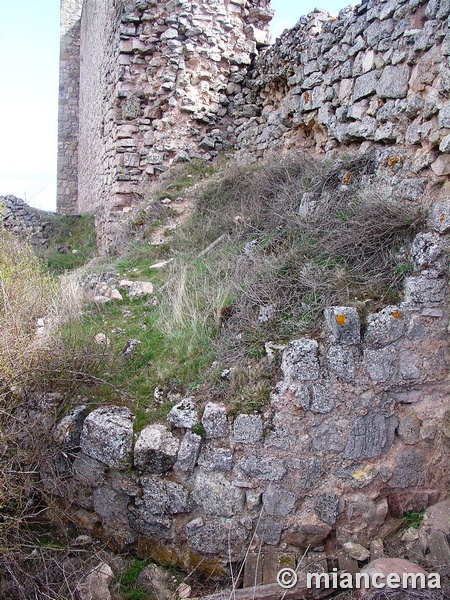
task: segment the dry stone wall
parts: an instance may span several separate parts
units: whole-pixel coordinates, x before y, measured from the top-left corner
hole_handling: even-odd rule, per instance
[[[314,12],[302,18],[292,30],[287,31],[267,50],[256,59],[243,82],[241,91],[230,98],[229,111],[237,117],[229,129],[230,139],[235,144],[240,160],[254,161],[270,150],[282,148],[310,149],[322,154],[338,149],[367,149],[369,145],[401,147],[411,160],[410,170],[413,176],[441,177],[450,174],[450,108],[449,25],[450,3],[445,0],[381,0],[342,10],[337,19],[325,12]]]
[[[30,241],[32,245],[38,248],[46,248],[48,245],[48,239],[53,229],[46,213],[33,208],[28,205],[22,200],[12,195],[0,196],[0,226],[4,225],[6,229],[11,231],[23,238]]]
[[[137,546],[139,556],[219,573],[227,561],[242,560],[250,542],[263,549],[281,547],[285,551],[322,545],[333,540],[341,546],[350,540],[364,543],[388,530],[393,519],[411,510],[418,511],[447,496],[450,479],[449,378],[447,257],[449,249],[450,203],[444,200],[433,204],[428,220],[429,230],[417,236],[410,251],[415,274],[406,279],[403,302],[370,315],[364,325],[353,307],[335,306],[326,309],[324,330],[315,337],[292,340],[282,351],[280,381],[272,391],[270,405],[261,413],[230,415],[227,406],[191,396],[174,405],[165,422],[150,424],[136,435],[133,431],[134,414],[126,407],[102,406],[89,413],[87,406],[77,407],[56,426],[53,437],[61,452],[43,476],[49,491],[81,525],[102,536],[118,548]],[[205,435],[195,433],[200,421]]]

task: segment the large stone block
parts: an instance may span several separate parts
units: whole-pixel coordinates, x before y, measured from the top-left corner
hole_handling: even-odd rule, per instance
[[[424,484],[426,476],[427,465],[426,458],[421,450],[414,448],[406,449],[398,454],[392,477],[389,479],[388,484],[390,487],[402,489],[412,487],[417,487]]]
[[[320,520],[328,524],[334,524],[337,518],[339,506],[339,497],[335,494],[331,492],[326,492],[328,493],[320,494],[315,497],[314,503],[315,509]]]
[[[362,417],[359,417],[354,421],[351,434],[345,447],[345,456],[352,459],[376,457],[389,451],[393,444],[395,431],[398,421],[395,417],[386,417],[380,414],[369,414]]]
[[[294,511],[297,499],[295,495],[288,491],[282,488],[276,488],[270,485],[267,490],[262,495],[263,506],[267,514],[276,517],[284,517]]]
[[[375,91],[377,84],[377,75],[376,71],[371,71],[367,73],[362,75],[355,80],[353,96],[353,100],[356,101],[362,98],[372,95]]]
[[[84,422],[80,443],[82,451],[89,456],[115,468],[128,468],[131,464],[132,456],[133,424],[134,416],[127,408],[114,406],[97,408],[87,416]]]
[[[194,501],[201,506],[206,514],[225,517],[230,517],[239,513],[243,510],[245,498],[244,490],[235,486],[231,483],[222,475],[218,473],[205,473],[200,471],[197,475],[194,485],[192,496]]]
[[[320,369],[318,355],[318,345],[317,341],[305,338],[297,340],[294,340],[289,343],[283,353],[281,366],[284,376],[291,379],[305,381],[319,379]]]
[[[212,554],[221,556],[233,560],[241,558],[244,552],[249,533],[243,523],[235,519],[218,518],[212,519],[195,518],[186,525],[186,536],[188,545],[197,552],[201,554]]]
[[[170,515],[188,512],[190,510],[189,493],[183,486],[171,481],[166,481],[156,475],[152,476],[141,477],[140,480],[143,492],[143,501],[145,510],[152,514],[157,515],[170,514]]]
[[[260,442],[263,434],[263,426],[261,417],[258,415],[251,415],[243,414],[237,416],[234,423],[234,437],[236,443],[253,444]]]
[[[58,423],[53,432],[53,438],[55,442],[71,448],[78,447],[80,444],[81,435],[84,421],[88,413],[87,405],[81,405],[74,408]]]
[[[286,468],[282,460],[274,457],[259,455],[247,455],[239,461],[238,466],[240,470],[250,477],[254,477],[263,481],[268,481],[277,482],[281,480],[286,473]]]
[[[364,340],[367,344],[376,348],[380,348],[398,340],[405,334],[409,320],[409,316],[406,310],[401,309],[397,306],[389,305],[377,313],[367,316],[367,325]]]
[[[347,382],[354,380],[355,376],[355,362],[353,352],[351,348],[345,347],[338,345],[333,345],[328,348],[327,356],[329,369],[340,379]]]
[[[202,440],[200,436],[189,431],[188,431],[183,438],[178,453],[176,462],[174,468],[182,471],[188,473],[193,471],[195,467],[200,451]]]
[[[202,418],[202,424],[205,430],[207,438],[225,438],[229,436],[228,420],[225,406],[209,402],[206,406]]]
[[[434,230],[441,234],[445,234],[450,232],[450,201],[448,199],[440,200],[432,205],[428,218],[428,226]]]
[[[174,426],[180,428],[192,428],[198,421],[198,416],[196,407],[190,398],[184,398],[171,409],[167,418],[168,422]]]
[[[442,302],[446,296],[446,283],[444,279],[431,279],[425,276],[417,276],[415,277],[408,277],[405,282],[405,287],[404,304],[431,304],[431,305]]]
[[[379,81],[376,87],[377,95],[381,98],[406,98],[407,94],[410,75],[410,68],[406,65],[399,65],[397,66],[387,65],[383,70]]]
[[[326,323],[337,342],[344,344],[355,344],[360,342],[360,330],[361,326],[359,316],[357,311],[354,307],[334,306],[335,307],[326,308],[324,312]]]
[[[176,460],[179,448],[179,442],[164,426],[157,424],[147,426],[141,431],[135,445],[134,454],[134,461],[136,468],[149,473],[163,473],[172,468]]]
[[[410,253],[413,264],[416,269],[431,277],[438,277],[444,274],[448,267],[448,262],[444,247],[441,241],[439,234],[432,232],[420,233],[414,238]]]

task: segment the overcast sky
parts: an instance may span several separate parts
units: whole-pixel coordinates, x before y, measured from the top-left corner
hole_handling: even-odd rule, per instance
[[[32,205],[54,211],[56,204],[57,107],[58,83],[59,23],[59,0],[0,0],[0,80],[1,84],[0,105],[0,195],[13,194],[24,199]],[[317,6],[315,0],[272,0],[272,6],[276,12],[272,25],[273,38],[277,37],[285,28],[292,27],[302,15],[306,14]],[[319,6],[335,13],[348,4],[346,0],[320,0]]]

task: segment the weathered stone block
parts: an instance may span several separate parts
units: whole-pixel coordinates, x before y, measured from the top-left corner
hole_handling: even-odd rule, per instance
[[[233,451],[229,448],[217,448],[209,446],[202,455],[199,460],[199,464],[203,470],[208,471],[229,472],[232,468]]]
[[[343,451],[346,445],[346,441],[348,436],[348,422],[341,420],[337,422],[323,423],[320,425],[308,428],[308,432],[312,440],[313,446],[315,450]]]
[[[79,446],[84,420],[88,413],[87,405],[80,405],[71,410],[56,426],[53,432],[53,438],[56,443],[64,445],[64,446],[73,448]]]
[[[405,333],[409,319],[406,311],[396,306],[391,305],[386,307],[379,312],[368,316],[367,319],[367,326],[364,338],[364,342],[373,347],[378,348],[388,345],[402,337]]]
[[[408,277],[405,281],[405,287],[404,304],[431,304],[441,302],[445,299],[446,291],[446,282],[442,279],[431,279],[425,276],[418,276],[414,277]]]
[[[238,513],[243,509],[245,498],[245,493],[243,489],[235,486],[226,479],[223,475],[216,473],[205,473],[200,471],[197,475],[194,485],[192,496],[194,501],[201,506],[206,514],[225,517],[230,517]]]
[[[300,514],[296,516],[295,522],[288,530],[286,534],[286,541],[294,546],[302,548],[316,546],[322,543],[332,531],[332,526],[319,520],[318,515],[312,512],[305,514]]]
[[[157,476],[140,477],[140,482],[143,492],[143,499],[145,510],[154,515],[173,514],[184,513],[190,511],[189,493],[183,486],[171,481],[166,481]]]
[[[93,487],[103,484],[105,477],[107,465],[81,452],[79,452],[72,465],[72,472],[75,478],[75,479]]]
[[[410,445],[415,444],[419,441],[420,437],[420,428],[421,422],[419,418],[414,413],[410,413],[410,414],[400,417],[400,422],[398,428],[398,434],[404,443]]]
[[[189,431],[188,431],[183,438],[179,450],[174,468],[182,471],[188,473],[193,471],[197,461],[200,451],[202,440],[200,436]]]
[[[89,456],[115,468],[128,468],[131,464],[132,454],[133,424],[134,416],[127,408],[114,406],[97,408],[87,416],[84,422],[80,443],[82,451]]]
[[[328,364],[329,368],[338,378],[348,382],[354,380],[355,376],[355,363],[352,349],[338,345],[333,345],[329,347],[327,354]]]
[[[339,497],[331,492],[327,492],[329,493],[321,494],[315,497],[314,505],[318,516],[319,516],[320,520],[328,524],[334,524],[337,518],[339,505]]]
[[[422,271],[428,276],[437,277],[445,273],[448,266],[442,243],[439,234],[432,232],[419,233],[415,238],[411,247],[411,258],[414,266],[417,270]]]
[[[441,234],[450,233],[450,201],[447,199],[441,200],[432,205],[427,222],[429,227]]]
[[[284,377],[303,381],[319,379],[320,368],[318,358],[318,345],[317,341],[304,338],[298,340],[294,340],[289,343],[283,353],[281,366]]]
[[[414,449],[410,448],[399,453],[392,477],[389,479],[388,483],[389,487],[405,489],[404,488],[420,486],[424,484],[426,473],[426,459],[423,453],[418,449]]]
[[[359,417],[354,421],[351,434],[345,447],[345,457],[354,459],[375,457],[388,452],[392,446],[396,427],[398,422],[395,417],[388,417],[378,414],[369,414],[362,417]]]
[[[164,426],[157,424],[145,427],[139,435],[135,445],[134,454],[134,462],[136,467],[142,471],[153,473],[164,473],[173,467],[177,457],[179,446],[179,442]]]
[[[198,416],[196,407],[190,398],[184,398],[171,409],[167,418],[168,422],[174,426],[180,428],[192,428],[198,421]]]
[[[263,506],[267,514],[276,517],[284,517],[294,511],[297,499],[295,495],[288,491],[282,488],[275,488],[270,486],[262,495]]]
[[[284,525],[284,520],[276,519],[272,516],[263,516],[262,518],[258,519],[256,527],[256,532],[260,540],[265,544],[272,545],[276,545],[279,543]]]
[[[213,403],[208,403],[205,408],[202,418],[202,424],[205,430],[207,438],[226,438],[229,434],[228,421],[225,407],[221,405]]]
[[[377,75],[376,71],[371,71],[367,73],[362,75],[356,79],[354,85],[353,100],[356,101],[362,98],[372,95],[375,91],[377,84]]]
[[[383,70],[379,81],[376,87],[376,93],[381,98],[406,98],[407,94],[410,75],[410,68],[406,65],[399,65],[397,66],[387,65]]]
[[[301,405],[304,410],[308,410],[317,414],[327,414],[336,406],[336,399],[332,396],[332,392],[323,385],[318,383],[315,383],[310,386],[302,385],[301,401]]]
[[[251,444],[257,443],[262,440],[263,430],[262,418],[258,415],[251,415],[243,414],[237,416],[234,423],[234,437],[236,443]]]
[[[450,175],[450,157],[449,153],[444,155],[441,155],[437,157],[431,165],[431,169],[432,169],[435,175],[439,176]]]
[[[364,350],[363,366],[369,375],[371,380],[376,383],[386,382],[394,379],[397,373],[398,363],[398,352],[395,347],[387,346],[389,347],[374,350],[368,349]]]
[[[188,523],[185,528],[188,545],[194,550],[202,554],[212,554],[225,557],[228,559],[234,560],[241,557],[245,547],[249,534],[244,525],[235,519],[216,518],[213,520],[208,520],[201,518],[196,518]]]
[[[247,475],[265,481],[279,482],[286,474],[286,470],[283,460],[273,457],[257,455],[248,455],[239,461],[238,468]]]
[[[359,316],[356,309],[352,307],[334,306],[335,307],[326,308],[324,314],[326,322],[331,332],[337,341],[342,344],[355,344],[360,342],[360,328],[361,326]]]

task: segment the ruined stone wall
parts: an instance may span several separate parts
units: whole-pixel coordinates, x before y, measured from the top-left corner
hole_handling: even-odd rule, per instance
[[[58,130],[57,200],[59,213],[68,214],[77,214],[78,184],[78,172],[79,90],[80,62],[80,23],[82,4],[83,0],[61,0],[60,35],[59,105]]]
[[[22,200],[12,195],[0,196],[0,226],[2,225],[7,229],[24,239],[29,240],[31,244],[37,248],[46,248],[48,245],[48,238],[53,229],[51,224],[48,220],[48,213],[33,208],[28,205]]]
[[[448,495],[450,450],[449,367],[448,325],[450,316],[446,275],[450,227],[450,204],[447,200],[434,203],[428,219],[429,230],[416,236],[410,252],[415,274],[406,279],[403,301],[368,316],[363,326],[354,307],[334,306],[325,310],[324,330],[315,337],[292,340],[282,351],[280,381],[271,394],[270,405],[260,413],[232,415],[229,407],[192,394],[173,407],[166,422],[148,425],[136,435],[133,431],[134,414],[126,407],[101,406],[89,413],[87,406],[78,406],[55,427],[53,437],[61,452],[43,474],[47,488],[74,519],[118,548],[137,546],[139,555],[183,566],[220,574],[228,560],[242,560],[250,544],[265,551],[276,546],[286,552],[329,544],[331,551],[351,540],[364,544],[390,530],[392,519],[412,510],[420,510]],[[204,436],[198,435],[198,423],[203,424]]]
[[[448,23],[450,4],[445,0],[382,0],[343,10],[336,19],[325,12],[315,12],[301,19],[293,29],[285,32],[277,42],[257,58],[238,92],[230,98],[229,112],[236,118],[228,131],[242,161],[253,161],[271,150],[283,148],[307,149],[323,154],[335,149],[345,151],[350,149],[366,151],[369,145],[400,148],[410,158],[410,177],[424,176],[434,178],[450,174],[450,101],[450,70],[449,66],[450,38]]]

